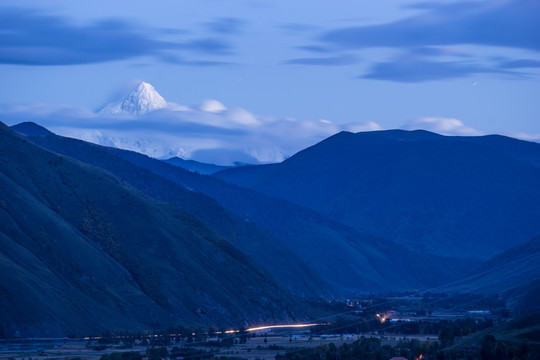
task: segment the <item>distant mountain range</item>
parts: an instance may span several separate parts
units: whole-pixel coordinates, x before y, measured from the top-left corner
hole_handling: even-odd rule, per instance
[[[139,152],[158,159],[177,158],[227,166],[234,166],[238,163],[245,164],[255,164],[281,161],[304,147],[321,140],[338,131],[339,126],[319,119],[305,120],[258,115],[239,107],[228,107],[216,100],[208,99],[197,105],[188,106],[168,101],[148,82],[141,82],[133,86],[128,93],[105,105],[97,111],[81,108],[69,107],[49,107],[36,113],[30,108],[9,108],[4,111],[4,115],[11,126],[22,121],[34,121],[61,135],[79,139],[106,146],[111,146]]]
[[[384,292],[441,290],[505,294],[515,306],[532,311],[531,301],[538,294],[540,273],[538,266],[539,202],[540,145],[502,137],[449,138],[422,131],[392,131],[352,134],[343,132],[303,151],[280,164],[229,168],[209,176],[216,168],[200,163],[174,165],[133,152],[58,136],[35,123],[22,123],[11,128],[0,125],[0,242],[0,273],[0,336],[63,336],[68,333],[98,333],[104,329],[142,329],[177,324],[204,326],[212,324],[243,324],[305,319],[321,312],[305,302],[306,298],[330,299]],[[252,189],[227,183],[223,179]]]
[[[133,186],[155,198],[177,204],[196,215],[262,266],[290,291],[301,296],[320,296],[339,295],[426,288],[457,279],[471,269],[470,263],[412,252],[390,241],[359,233],[348,227],[326,218],[315,212],[285,201],[227,184],[219,180],[187,171],[134,152],[102,147],[76,140],[57,136],[29,137],[37,143],[55,152],[79,159],[112,172]],[[230,224],[232,217],[216,204],[215,200],[242,219],[237,225]],[[36,127],[36,124],[22,124],[14,127],[17,131],[25,132],[24,127]],[[251,231],[246,233],[245,227],[250,225]],[[423,271],[427,266],[431,272]],[[325,280],[313,281],[317,277]],[[212,198],[204,197],[201,192]]]
[[[168,159],[162,160],[169,164],[186,169],[187,170],[201,174],[209,175],[219,171],[227,169],[233,166],[223,166],[212,164],[203,163],[192,160],[185,160],[181,158],[177,157],[173,157]]]
[[[354,134],[342,132],[300,152],[279,164],[251,166],[225,170],[214,174],[218,178],[308,207],[334,220],[352,227],[359,231],[390,239],[413,250],[445,256],[484,260],[540,234],[540,144],[527,142],[500,136],[470,137],[457,137],[443,136],[425,131],[390,130]]]

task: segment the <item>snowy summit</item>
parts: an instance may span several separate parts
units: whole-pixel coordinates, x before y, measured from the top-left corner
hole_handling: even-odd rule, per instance
[[[142,115],[146,113],[167,107],[167,103],[163,97],[157,92],[151,84],[145,82],[141,82],[127,95],[123,98],[115,102],[109,104],[102,108],[98,113],[119,114]]]

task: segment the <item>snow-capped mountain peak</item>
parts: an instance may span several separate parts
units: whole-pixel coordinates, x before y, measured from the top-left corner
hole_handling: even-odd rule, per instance
[[[100,113],[119,114],[141,115],[152,111],[167,107],[167,103],[163,97],[159,94],[151,84],[145,82],[141,82],[127,95],[123,98],[115,102],[108,104],[99,111]]]

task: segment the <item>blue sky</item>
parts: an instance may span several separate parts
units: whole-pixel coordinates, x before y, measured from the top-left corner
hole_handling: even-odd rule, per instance
[[[133,1],[115,0],[73,1],[3,0],[0,5],[0,120],[7,122],[33,115],[38,117],[70,106],[73,128],[78,126],[77,113],[95,110],[118,97],[123,88],[137,79],[151,83],[167,101],[193,107],[206,99],[216,99],[229,108],[242,108],[259,118],[292,119],[307,123],[322,120],[333,125],[332,131],[362,129],[423,128],[449,134],[480,134],[499,133],[540,141],[540,2],[535,0],[426,1],[268,0],[175,0]],[[321,132],[310,140],[304,139],[299,146],[318,140],[328,132]]]

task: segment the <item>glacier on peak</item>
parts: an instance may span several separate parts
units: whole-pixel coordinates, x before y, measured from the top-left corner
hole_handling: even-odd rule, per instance
[[[98,113],[113,114],[118,114],[141,115],[160,109],[167,107],[167,103],[163,97],[159,94],[151,84],[145,82],[141,82],[127,95],[119,100],[108,104],[101,109]]]

